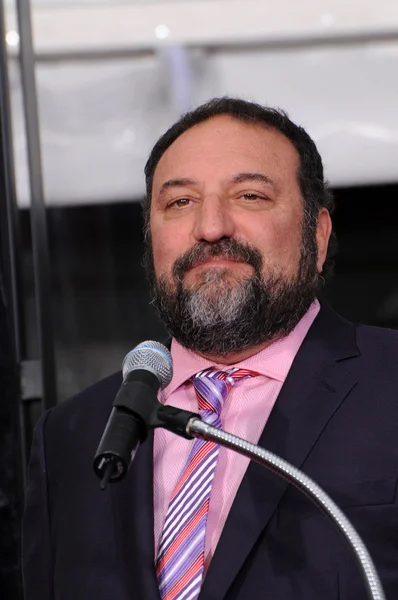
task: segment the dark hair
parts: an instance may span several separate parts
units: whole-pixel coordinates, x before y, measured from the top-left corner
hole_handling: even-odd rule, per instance
[[[191,111],[185,114],[161,136],[153,148],[145,167],[146,187],[147,195],[142,204],[145,230],[148,236],[150,208],[154,173],[157,165],[163,154],[180,135],[194,126],[219,115],[228,115],[245,123],[258,124],[277,130],[290,140],[298,153],[300,161],[298,179],[303,200],[304,216],[304,225],[307,231],[315,232],[318,217],[319,209],[324,206],[332,215],[335,205],[333,196],[324,177],[322,160],[314,142],[304,129],[292,122],[284,111],[259,105],[255,103],[236,98],[227,97],[215,98]],[[323,278],[332,271],[333,265],[331,258],[335,249],[335,236],[333,231],[329,244],[328,253],[322,272]]]

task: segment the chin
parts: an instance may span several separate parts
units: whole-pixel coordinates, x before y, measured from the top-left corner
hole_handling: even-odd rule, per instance
[[[234,268],[224,267],[215,267],[210,266],[208,267],[202,267],[199,269],[195,269],[187,274],[185,278],[185,283],[190,287],[197,287],[197,285],[202,285],[211,284],[215,285],[219,283],[225,284],[228,283],[234,284],[241,283],[244,278],[248,276],[248,274]]]

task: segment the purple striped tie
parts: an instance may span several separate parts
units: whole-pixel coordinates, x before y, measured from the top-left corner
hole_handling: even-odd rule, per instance
[[[195,600],[199,594],[203,577],[206,524],[212,484],[219,451],[218,444],[195,438],[179,480],[172,494],[165,520],[157,560],[157,574],[161,600]],[[221,411],[226,395],[237,380],[254,376],[258,373],[242,369],[234,368],[226,371],[207,369],[196,374],[192,379],[198,401],[200,415],[203,420],[216,427],[221,427]]]

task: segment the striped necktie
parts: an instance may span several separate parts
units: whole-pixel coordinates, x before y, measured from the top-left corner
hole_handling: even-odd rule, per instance
[[[158,554],[156,570],[158,579],[161,600],[195,600],[199,594],[203,577],[206,524],[212,484],[220,445],[196,438],[193,443],[180,477],[171,497],[165,520]],[[201,419],[216,427],[221,427],[221,420],[220,416],[223,403],[229,391],[237,380],[255,376],[257,373],[242,369],[235,368],[225,371],[206,369],[196,374],[192,379],[196,393]]]

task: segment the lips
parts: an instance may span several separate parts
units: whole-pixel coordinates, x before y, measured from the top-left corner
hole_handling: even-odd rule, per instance
[[[190,267],[191,270],[197,267],[204,266],[218,266],[222,267],[225,266],[229,266],[232,264],[247,264],[241,259],[229,257],[217,256],[210,256],[205,259],[199,260],[194,261]]]

